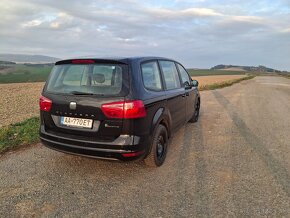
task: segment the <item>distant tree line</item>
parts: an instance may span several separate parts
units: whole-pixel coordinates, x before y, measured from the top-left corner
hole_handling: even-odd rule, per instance
[[[25,66],[40,67],[50,66],[54,66],[54,63],[48,63],[38,64],[28,63],[24,63]]]
[[[0,64],[17,64],[15,62],[7,61],[1,61],[0,59]]]
[[[245,66],[231,65],[227,65],[219,64],[221,65],[217,65],[211,68],[211,70],[221,70],[229,68],[239,68],[247,71],[251,71],[266,72],[279,72],[277,73],[281,72],[281,71],[266,67],[261,65],[257,67],[253,66]]]

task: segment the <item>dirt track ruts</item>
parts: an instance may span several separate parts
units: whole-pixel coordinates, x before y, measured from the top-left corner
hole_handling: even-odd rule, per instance
[[[148,168],[141,162],[126,163],[108,162],[63,154],[48,149],[40,144],[6,154],[0,158],[0,217],[36,216],[53,217],[57,216],[96,217],[290,217],[290,211],[290,105],[290,80],[278,77],[257,77],[252,80],[242,82],[223,89],[201,92],[202,108],[200,120],[195,124],[188,124],[174,134],[168,153],[166,161],[162,167],[156,169]]]

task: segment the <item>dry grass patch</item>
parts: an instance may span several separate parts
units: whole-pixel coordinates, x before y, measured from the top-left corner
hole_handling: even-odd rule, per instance
[[[232,85],[236,83],[238,83],[244,80],[248,80],[253,78],[256,76],[250,75],[246,76],[238,77],[230,79],[229,78],[225,79],[218,80],[206,81],[208,82],[201,81],[199,88],[200,91],[207,90],[212,90],[227,87]]]
[[[215,76],[207,76],[191,77],[194,79],[198,81],[199,81],[200,88],[206,85],[208,85],[220,83],[236,79],[240,79],[241,78],[246,77],[246,75],[217,75]]]
[[[0,127],[6,126],[6,125],[19,122],[31,117],[38,116],[39,112],[38,105],[38,100],[42,90],[45,83],[41,82],[39,83],[22,83],[4,84],[0,84]]]

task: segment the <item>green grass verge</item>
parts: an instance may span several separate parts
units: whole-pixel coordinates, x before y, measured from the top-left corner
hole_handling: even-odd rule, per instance
[[[39,141],[39,122],[40,124],[39,118],[34,117],[36,118],[31,118],[19,123],[14,124],[0,128],[0,153],[19,146],[21,145],[25,145],[35,143]]]
[[[45,82],[52,68],[52,66],[27,66],[22,64],[18,64],[16,65],[4,70],[4,73],[0,71],[0,83],[12,83],[31,82]]]
[[[236,83],[238,83],[244,80],[247,80],[252,79],[256,76],[252,75],[251,75],[241,78],[227,81],[218,83],[216,83],[208,85],[200,86],[199,89],[200,91],[207,90],[211,90],[218,89],[230,86]]]
[[[249,72],[243,71],[245,72],[241,71],[234,71],[218,70],[200,70],[188,69],[188,71],[191,77],[192,76],[204,76],[221,75],[244,75]]]

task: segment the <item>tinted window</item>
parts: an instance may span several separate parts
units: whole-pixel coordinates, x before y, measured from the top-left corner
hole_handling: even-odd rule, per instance
[[[85,65],[75,65],[75,67],[71,67],[67,69],[67,72],[63,74],[63,76],[62,80],[64,85],[68,85],[75,86],[79,85],[81,80],[82,80],[82,76],[85,69]],[[60,81],[60,78],[59,79]]]
[[[174,62],[168,61],[160,61],[160,66],[161,66],[164,77],[165,82],[166,86],[167,89],[171,89],[180,88],[180,82],[177,70]]]
[[[147,89],[154,90],[159,91],[157,90],[162,90],[161,80],[160,78],[160,74],[157,62],[148,62],[141,65],[142,75],[144,83],[144,85]]]
[[[124,66],[113,64],[82,64],[78,65],[70,64],[65,64],[63,65],[57,65],[53,68],[47,87],[47,91],[55,93],[70,93],[75,92],[90,93],[100,95],[117,95],[121,94],[125,82],[124,75],[126,78],[127,68]]]
[[[188,82],[189,85],[191,82],[191,80],[186,70],[179,64],[177,64],[180,74],[182,83],[184,86],[185,82]]]

